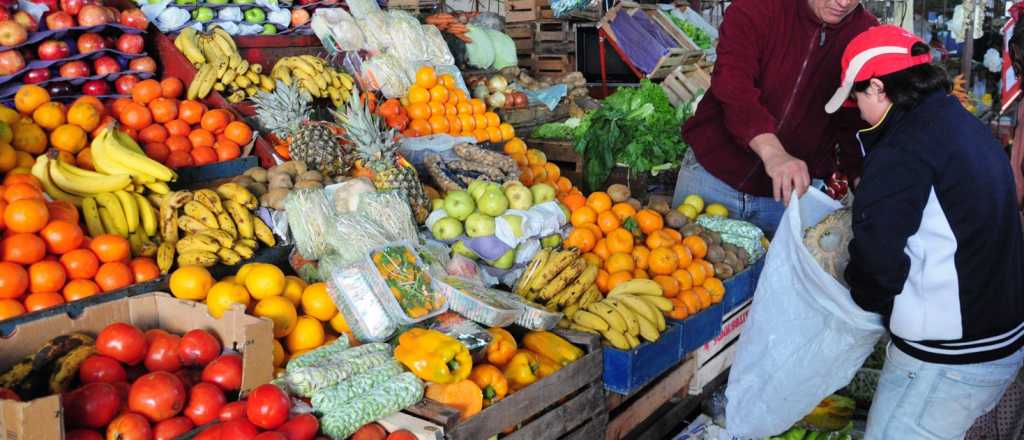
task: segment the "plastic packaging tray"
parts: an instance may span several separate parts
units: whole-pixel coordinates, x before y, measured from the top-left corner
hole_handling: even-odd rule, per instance
[[[448,310],[449,305],[439,285],[429,273],[429,269],[423,262],[412,245],[405,243],[392,243],[372,250],[367,259],[373,269],[369,272],[376,277],[383,289],[375,289],[378,294],[385,297],[380,298],[388,311],[400,324],[411,325],[432,318]],[[381,272],[381,268],[389,264],[387,255],[388,250],[393,251],[402,250],[402,256],[412,269],[418,272],[416,280],[389,282],[388,278]],[[414,283],[411,287],[415,289],[421,289],[425,299],[430,303],[423,315],[414,317],[409,315],[397,296],[402,294],[402,290],[408,287],[408,283]]]
[[[375,271],[372,263],[367,260],[362,260],[350,265],[342,265],[339,261],[326,258],[320,261],[321,273],[325,273],[330,295],[344,317],[356,338],[363,342],[379,342],[388,340],[398,329],[398,323],[389,313],[382,300],[377,293],[382,287],[386,292],[386,285],[381,287],[380,276],[371,276]]]
[[[502,291],[485,287],[454,276],[446,276],[438,283],[448,300],[449,308],[471,320],[490,327],[504,327],[513,324],[522,313],[523,305],[509,298],[512,294]]]

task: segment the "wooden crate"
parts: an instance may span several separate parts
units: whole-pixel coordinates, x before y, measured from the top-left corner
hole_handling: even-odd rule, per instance
[[[534,30],[530,23],[514,23],[506,26],[505,33],[514,41],[518,55],[529,55],[533,53],[534,49]]]
[[[533,65],[533,61],[532,56],[529,52],[524,54],[517,54],[518,60],[517,65],[522,69],[528,70],[532,70]]]
[[[604,13],[603,8],[604,4],[603,0],[597,0],[595,4],[582,10],[574,10],[569,13],[567,18],[574,21],[591,22],[598,22]]]
[[[646,421],[671,400],[677,398],[686,397],[696,370],[696,361],[691,357],[665,373],[646,387],[629,395],[622,395],[615,393],[606,393],[606,407],[609,413],[608,427],[604,436],[604,440],[619,440],[624,438]]]
[[[685,65],[678,67],[667,76],[661,85],[672,104],[677,106],[692,100],[700,93],[707,91],[710,87],[711,78],[707,71],[700,67],[695,65]]]
[[[752,300],[748,300],[740,306],[726,313],[722,322],[722,329],[719,335],[694,352],[693,356],[697,363],[697,372],[690,384],[689,391],[691,395],[699,395],[703,393],[706,386],[721,374],[730,368],[736,353],[736,344],[748,318],[751,307]]]
[[[677,67],[684,64],[697,64],[705,54],[700,50],[679,42],[678,36],[682,33],[653,5],[644,5],[626,1],[618,4],[607,12],[598,25],[599,30],[604,34],[613,47],[627,63],[639,76],[642,72],[629,61],[628,54],[624,53],[618,43],[618,38],[610,24],[619,13],[634,14],[645,14],[674,40],[681,47],[675,48],[670,48],[667,53],[662,56],[651,72],[643,76],[649,79],[662,79],[666,77]],[[665,22],[672,28],[667,28]]]
[[[575,30],[573,25],[569,22],[557,20],[552,20],[548,21],[540,21],[534,22],[534,30],[533,34],[534,44],[534,52],[537,54],[549,55],[562,54],[571,54],[575,53]]]
[[[684,64],[697,64],[705,55],[704,51],[694,44],[690,38],[670,20],[666,13],[659,8],[648,5],[642,5],[653,22],[659,25],[663,31],[667,33],[679,46],[687,55]]]
[[[432,0],[388,0],[387,9],[397,9],[409,11],[414,14],[418,14],[422,12],[426,13],[435,9],[438,4]]]
[[[551,55],[536,54],[532,55],[533,61],[532,70],[535,75],[540,77],[561,76],[576,71],[575,56],[571,54]]]
[[[554,15],[550,5],[550,0],[509,0],[506,5],[506,10],[505,19],[506,23],[528,22],[539,20],[553,19]]]
[[[575,187],[580,187],[583,183],[583,157],[578,154],[573,148],[573,143],[569,140],[552,140],[536,139],[526,138],[525,142],[529,148],[534,148],[542,151],[545,155],[548,162],[556,164],[560,168],[561,174],[571,180]]]
[[[459,422],[458,412],[426,399],[405,411],[444,428],[444,438],[450,440],[478,440],[490,438],[503,432],[507,428],[517,429],[501,438],[512,440],[557,439],[592,440],[605,431],[608,418],[601,379],[603,363],[603,353],[600,338],[594,335],[570,331],[555,330],[571,342],[584,348],[587,354],[582,358],[551,375],[505,398],[465,421]]]

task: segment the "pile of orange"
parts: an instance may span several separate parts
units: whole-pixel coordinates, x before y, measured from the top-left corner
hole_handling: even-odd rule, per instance
[[[68,105],[53,101],[46,90],[36,85],[26,85],[17,91],[15,97],[15,109],[4,107],[0,110],[0,118],[10,129],[0,129],[0,171],[10,171],[16,168],[30,168],[34,162],[34,157],[44,153],[49,146],[59,151],[61,160],[76,165],[80,162],[91,164],[88,147],[92,134],[100,124],[102,104],[96,97],[85,96]]]
[[[495,113],[487,110],[487,105],[480,99],[470,99],[464,91],[456,86],[455,78],[449,74],[438,75],[433,68],[424,66],[417,71],[415,83],[409,88],[407,95],[400,100],[409,121],[407,126],[401,128],[403,135],[413,137],[435,134],[449,134],[455,136],[473,137],[479,142],[499,143],[515,138],[515,131],[511,124],[501,122],[500,117]],[[398,128],[401,124],[392,125],[391,120],[388,125]]]
[[[26,313],[44,309],[157,278],[160,273],[154,259],[142,257],[133,259],[128,239],[115,235],[103,235],[88,239],[79,224],[79,212],[70,202],[45,200],[39,182],[31,174],[9,173],[0,186],[0,228],[3,232],[3,238],[0,242],[0,321]]]
[[[652,279],[660,284],[666,297],[672,299],[674,310],[665,313],[670,319],[683,319],[721,301],[725,291],[722,281],[715,278],[712,264],[704,259],[708,245],[698,236],[683,237],[679,231],[666,227],[661,214],[650,209],[637,210],[627,203],[614,203],[606,192],[593,192],[580,207],[571,208],[571,222],[574,228],[563,244],[567,247],[579,248],[587,262],[600,268],[597,283],[599,290],[606,293],[621,283],[636,278]]]
[[[582,193],[576,188],[568,178],[561,175],[560,169],[556,164],[548,162],[546,156],[542,151],[528,147],[522,139],[515,137],[505,143],[502,151],[516,161],[520,172],[520,182],[528,186],[538,183],[547,183],[556,189],[557,198],[571,210],[576,206],[582,206],[586,200]]]
[[[245,122],[237,120],[232,112],[222,109],[209,110],[202,102],[191,100],[179,101],[183,88],[181,81],[175,78],[167,78],[159,82],[153,79],[141,81],[131,89],[131,99],[121,98],[112,102],[108,119],[117,119],[125,131],[143,146],[148,156],[173,168],[204,165],[239,158],[242,148],[252,140],[252,130]]]

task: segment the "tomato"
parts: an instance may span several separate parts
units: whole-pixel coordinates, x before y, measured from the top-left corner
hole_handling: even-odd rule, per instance
[[[257,387],[249,393],[246,413],[249,420],[261,429],[272,430],[283,424],[288,420],[291,404],[289,397],[277,386],[270,384],[265,384]]]
[[[65,415],[72,426],[76,427],[101,428],[107,425],[119,413],[124,402],[116,387],[112,384],[96,382],[85,385],[67,394],[63,404]]]
[[[386,440],[417,440],[417,437],[409,431],[404,429],[398,430],[393,432],[389,434]]]
[[[145,337],[141,330],[131,325],[123,323],[116,323],[108,326],[100,332],[96,340],[96,348],[99,353],[108,356],[128,365],[138,365],[146,356],[146,342]]]
[[[122,402],[122,407],[118,414],[120,414],[127,411],[128,404],[130,392],[130,385],[126,382],[115,382],[110,384],[115,387],[117,393],[120,397]]]
[[[108,383],[117,382],[123,382],[127,380],[127,373],[121,364],[116,360],[108,356],[102,355],[91,355],[79,366],[79,378],[82,383],[104,382]]]
[[[179,436],[192,430],[195,425],[186,417],[179,416],[168,419],[158,423],[153,428],[153,440],[172,440]]]
[[[242,357],[236,354],[227,354],[219,357],[208,364],[204,369],[201,377],[203,382],[210,382],[216,384],[224,391],[235,391],[239,390],[241,386],[242,368]]]
[[[144,416],[132,412],[128,412],[113,420],[107,428],[107,440],[148,440],[152,439],[153,435],[151,426]]]
[[[235,440],[251,440],[255,438],[259,432],[258,428],[249,421],[243,418],[226,422],[221,425],[221,438]]]
[[[132,384],[129,397],[129,409],[144,415],[153,422],[163,421],[180,413],[186,402],[187,394],[183,384],[179,378],[171,373],[159,371],[147,374],[141,377]]]
[[[201,382],[200,378],[201,372],[197,370],[193,369],[179,369],[173,373],[180,378],[187,390],[192,387],[197,383]]]
[[[221,354],[221,345],[219,340],[207,331],[197,329],[187,332],[181,339],[178,350],[178,356],[183,366],[205,366]]]
[[[284,424],[277,428],[277,431],[283,433],[288,440],[313,440],[319,430],[319,423],[317,418],[311,414],[308,413],[295,416]]]
[[[104,439],[103,435],[96,431],[84,429],[77,429],[69,431],[65,435],[65,440],[102,440]]]
[[[151,330],[146,333],[148,348],[144,363],[147,369],[151,371],[165,371],[169,372],[178,370],[181,366],[178,356],[178,348],[181,337],[159,330]]]
[[[288,440],[288,438],[283,434],[279,432],[268,431],[260,434],[255,437],[254,440]]]
[[[222,409],[226,404],[227,400],[223,392],[216,384],[202,382],[191,388],[190,392],[188,405],[185,409],[183,414],[187,417],[196,425],[202,425],[215,420],[219,417]]]
[[[351,436],[351,440],[383,440],[386,438],[387,434],[386,430],[377,423],[368,423],[359,429]]]
[[[225,422],[246,417],[247,400],[238,401],[226,404],[221,410],[218,418],[221,422]]]
[[[8,400],[21,401],[20,397],[17,393],[10,389],[5,387],[0,387],[0,400]]]
[[[217,424],[203,431],[194,437],[193,440],[221,440],[221,434],[223,425]]]

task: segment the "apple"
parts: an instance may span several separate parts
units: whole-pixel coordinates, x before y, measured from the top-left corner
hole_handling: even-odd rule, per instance
[[[209,0],[205,3],[207,4],[214,5],[225,5],[229,3],[229,0]]]
[[[506,270],[511,268],[515,264],[516,250],[514,249],[505,253],[501,257],[494,261],[490,262],[491,266],[500,269]]]
[[[118,94],[127,95],[131,94],[132,88],[141,80],[135,75],[124,75],[115,80],[115,90]]]
[[[118,61],[113,57],[109,55],[105,55],[93,61],[94,70],[97,75],[105,75],[118,72],[122,69]]]
[[[460,240],[452,246],[452,251],[457,254],[458,254],[475,261],[479,258],[477,254],[468,247],[464,242]]]
[[[477,205],[480,212],[492,216],[501,216],[508,208],[509,202],[505,195],[499,190],[491,188],[488,188],[477,202]]]
[[[466,191],[453,191],[448,192],[444,200],[444,208],[448,215],[464,222],[476,209],[476,204],[471,196]]]
[[[86,4],[86,0],[60,0],[60,7],[61,11],[65,12],[73,16],[77,15]]]
[[[50,79],[51,75],[49,69],[43,68],[33,69],[28,72],[24,78],[23,81],[28,84],[36,84]]]
[[[148,26],[148,21],[140,8],[130,8],[120,12],[118,22],[122,25],[142,30],[146,30]]]
[[[564,217],[561,223],[561,225],[565,225],[569,220],[571,217],[571,212],[568,208],[567,206],[560,202],[557,202],[557,206],[559,207],[562,212]]]
[[[90,27],[102,25],[111,22],[110,12],[105,7],[95,4],[85,4],[81,9],[77,15],[79,25],[85,27]]]
[[[485,184],[487,182],[482,180],[477,179],[470,182],[467,188],[467,190],[470,194],[474,194],[477,190],[477,188],[479,188]]]
[[[0,7],[0,21],[5,20],[11,19],[12,15],[10,11],[7,6],[4,6]]]
[[[194,10],[192,14],[192,18],[201,23],[205,23],[211,21],[215,17],[215,13],[211,8],[205,7],[201,7]]]
[[[85,61],[75,60],[63,64],[59,69],[60,78],[80,78],[89,76],[89,66]]]
[[[495,225],[493,217],[479,212],[475,212],[468,217],[465,222],[466,234],[472,238],[490,236],[494,234],[495,230]]]
[[[463,225],[459,220],[452,217],[445,217],[435,222],[431,230],[435,239],[445,241],[454,239],[463,234]]]
[[[123,34],[117,39],[116,46],[117,50],[124,53],[133,54],[138,54],[142,52],[144,47],[144,38],[138,34]]]
[[[38,30],[38,22],[33,16],[29,14],[25,11],[17,11],[13,16],[13,20],[19,24],[23,27],[29,32],[34,32]]]
[[[59,30],[74,27],[75,23],[74,17],[68,13],[63,11],[56,11],[46,15],[45,20],[48,30]]]
[[[260,35],[273,35],[277,34],[277,28],[273,24],[267,23],[263,25],[263,30]]]
[[[9,50],[0,52],[0,75],[11,75],[23,69],[26,64],[24,59],[18,51],[14,50]]]
[[[254,8],[247,10],[244,14],[245,20],[250,23],[257,24],[263,23],[266,19],[266,14],[262,9],[258,8]]]
[[[181,6],[189,5],[193,5],[197,4],[197,0],[175,0],[175,4]]]
[[[300,8],[296,8],[291,11],[291,27],[297,27],[305,24],[310,21],[310,16],[309,12],[304,9]]]
[[[252,4],[253,2],[253,0],[233,0],[233,3],[237,5],[245,5]]]
[[[72,89],[71,85],[67,82],[61,81],[49,83],[46,87],[49,94],[53,97],[70,96],[72,93]]]
[[[155,61],[152,57],[146,56],[131,60],[129,63],[128,68],[129,71],[139,71],[144,72],[155,73],[157,69],[157,66]]]
[[[537,183],[530,187],[533,197],[534,204],[544,203],[555,199],[556,191],[551,185],[544,183]]]
[[[547,249],[552,249],[556,247],[561,244],[562,240],[561,235],[557,234],[552,235],[548,236],[541,239],[541,244],[542,248]]]
[[[522,226],[524,219],[522,216],[516,215],[504,215],[500,217],[509,225],[514,237],[518,238],[523,236]]]
[[[444,199],[431,199],[432,209],[430,210],[434,211],[444,209]]]
[[[40,44],[37,51],[39,59],[44,60],[55,60],[69,57],[71,52],[70,47],[66,42],[57,40],[51,40],[53,39],[44,41]]]
[[[526,210],[533,206],[533,195],[530,189],[520,184],[515,184],[513,185],[508,185],[505,189],[505,195],[508,200],[508,204],[511,209],[522,210]]]
[[[99,34],[94,32],[87,32],[78,37],[77,42],[77,49],[79,53],[84,54],[95,52],[107,48],[106,40]]]
[[[106,80],[90,80],[83,84],[82,88],[82,92],[87,95],[94,96],[108,95],[110,91],[110,87]]]
[[[22,43],[26,41],[28,37],[28,33],[24,26],[13,20],[6,20],[0,21],[0,45],[5,46],[14,46]]]

